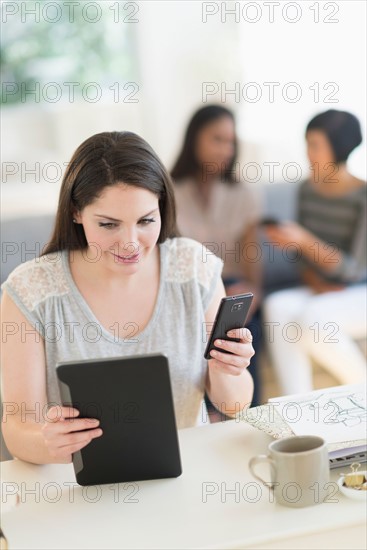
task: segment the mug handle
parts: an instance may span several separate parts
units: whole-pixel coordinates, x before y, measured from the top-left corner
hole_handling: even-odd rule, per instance
[[[255,468],[256,464],[262,463],[266,462],[270,464],[270,466],[273,476],[272,476],[274,480],[275,468],[275,463],[273,459],[268,455],[258,455],[251,458],[249,462],[249,467],[250,471],[254,478],[261,482],[266,488],[274,489],[274,482],[269,482],[264,480],[259,476],[255,472]]]

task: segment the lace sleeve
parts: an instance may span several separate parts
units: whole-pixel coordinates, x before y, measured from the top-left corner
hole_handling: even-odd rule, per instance
[[[167,278],[172,282],[183,283],[194,280],[199,284],[203,308],[206,311],[214,294],[217,285],[220,278],[223,266],[222,260],[206,247],[198,242],[187,238],[172,239],[170,244],[168,256],[168,267]]]
[[[41,329],[45,321],[42,314],[44,302],[51,297],[60,296],[68,291],[67,283],[62,268],[61,259],[54,255],[47,255],[24,263],[20,265],[10,274],[8,278],[3,284],[1,288],[6,291],[20,310],[31,324],[37,331],[42,333]]]

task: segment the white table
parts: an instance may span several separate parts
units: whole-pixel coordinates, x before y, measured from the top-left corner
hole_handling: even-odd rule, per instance
[[[19,506],[3,515],[2,527],[7,537],[10,549],[28,549],[167,548],[183,548],[320,549],[361,549],[366,547],[365,503],[348,499],[337,491],[333,498],[337,501],[301,509],[283,507],[271,502],[269,491],[255,482],[248,469],[248,460],[252,455],[264,452],[271,438],[243,422],[231,421],[179,431],[183,472],[179,478],[85,488],[76,485],[72,465],[33,465],[16,460],[2,463],[3,503],[7,493],[19,490],[22,501]],[[332,471],[331,478],[334,482],[340,473]],[[237,489],[237,494],[224,491]]]

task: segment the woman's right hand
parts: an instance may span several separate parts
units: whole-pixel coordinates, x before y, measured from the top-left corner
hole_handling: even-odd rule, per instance
[[[99,420],[88,418],[78,418],[79,412],[76,408],[68,407],[54,406],[47,411],[46,420],[42,427],[42,434],[50,456],[54,458],[56,463],[70,463],[72,460],[72,454],[88,445],[93,439],[101,436],[103,432],[99,427]]]

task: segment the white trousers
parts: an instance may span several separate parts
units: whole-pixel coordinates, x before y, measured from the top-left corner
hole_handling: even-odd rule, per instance
[[[367,326],[367,285],[355,285],[339,291],[315,294],[308,287],[300,287],[276,292],[268,296],[264,302],[264,337],[283,395],[313,390],[311,358],[332,374],[342,384],[358,383],[366,379],[366,358],[355,340],[366,338]]]

